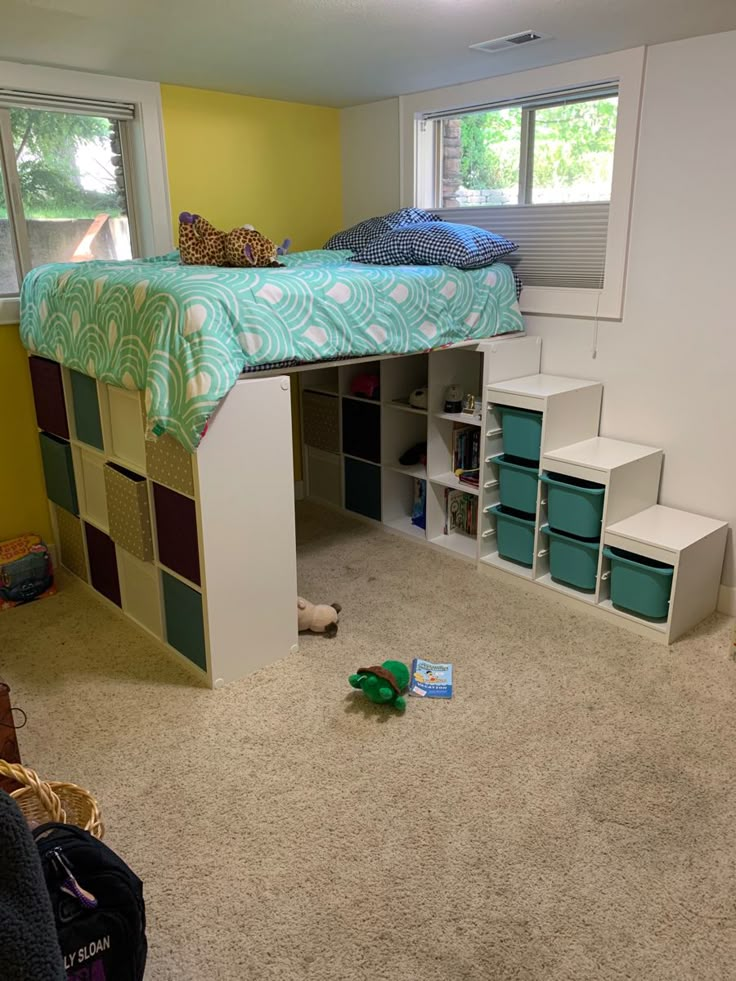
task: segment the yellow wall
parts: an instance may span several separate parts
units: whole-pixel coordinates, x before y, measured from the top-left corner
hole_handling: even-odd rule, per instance
[[[3,420],[0,438],[0,540],[4,540],[32,530],[51,541],[50,519],[43,478],[35,417],[26,352],[20,342],[17,326],[0,326],[0,396],[3,406]]]
[[[342,224],[339,116],[339,110],[166,85],[161,86],[173,221],[184,210],[200,213],[216,226],[227,230],[241,224],[251,224],[274,241],[291,237],[294,250],[317,248]]]
[[[319,247],[341,224],[341,184],[338,110],[171,86],[161,86],[173,217],[183,210],[199,212],[218,227],[229,228],[248,222],[273,239],[291,238],[296,250]],[[26,356],[15,327],[0,326],[0,391],[5,419],[0,437],[0,541],[32,529],[50,540],[51,534]],[[298,441],[294,446],[296,479],[302,478]]]
[[[275,241],[291,238],[293,250],[319,248],[340,226],[342,220],[339,110],[175,86],[161,86],[172,212],[176,234],[178,213],[185,211],[200,213],[216,226],[225,230],[249,223]],[[300,441],[294,438],[295,479],[301,479]],[[298,399],[294,396],[294,427],[298,430]]]

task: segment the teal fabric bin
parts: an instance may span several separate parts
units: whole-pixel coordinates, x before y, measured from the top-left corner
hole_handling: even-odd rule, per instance
[[[673,581],[674,567],[647,557],[619,549],[606,546],[603,554],[611,562],[611,603],[617,608],[648,620],[666,621],[669,611],[669,602]]]
[[[71,369],[70,376],[76,431],[77,439],[100,450],[104,449],[96,380],[89,376]]]
[[[205,672],[207,667],[202,600],[201,594],[184,583],[162,571],[161,576],[166,627],[166,638],[168,643]]]
[[[505,454],[527,460],[539,462],[541,451],[542,413],[498,404],[496,408],[501,417],[503,448]]]
[[[532,567],[534,550],[535,519],[512,513],[499,504],[490,509],[496,515],[496,522],[498,553],[503,558],[528,567]]]
[[[536,515],[538,480],[538,469],[535,465],[509,459],[505,454],[494,457],[491,461],[499,467],[499,488],[501,505],[532,515]]]
[[[79,512],[74,470],[70,443],[50,433],[40,432],[39,437],[43,467],[48,498],[53,502],[69,512],[78,516]]]
[[[547,485],[547,512],[549,525],[552,529],[579,537],[598,540],[600,538],[605,491],[605,486],[566,475],[550,473],[543,473],[540,478]]]
[[[585,592],[593,592],[596,586],[599,552],[599,543],[587,541],[555,531],[548,524],[541,528],[542,533],[549,538],[549,553],[550,575],[554,581]]]

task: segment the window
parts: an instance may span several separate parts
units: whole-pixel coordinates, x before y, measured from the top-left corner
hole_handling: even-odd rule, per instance
[[[171,251],[171,225],[159,85],[155,83],[0,61],[0,325],[18,323],[20,282],[28,270],[44,262],[157,255]]]
[[[430,130],[425,145],[438,161],[432,199],[423,205],[444,211],[446,219],[477,224],[502,234],[519,244],[519,252],[508,259],[527,286],[600,289],[604,286],[608,208],[611,193],[618,99],[617,86],[608,85],[591,89],[559,92],[506,105],[426,116],[421,123]]]
[[[623,309],[629,229],[646,50],[639,48],[412,94],[400,97],[401,169],[400,203],[438,211],[445,220],[478,225],[504,235],[519,244],[519,251],[508,258],[525,284],[520,303],[524,313],[620,320]]]
[[[445,208],[595,202],[610,201],[618,96],[614,89],[609,93],[582,97],[574,92],[567,102],[558,97],[550,102],[530,102],[523,105],[469,112],[435,120],[436,138],[440,144],[441,172],[440,176],[441,198],[432,205]]]
[[[83,112],[34,107],[35,99],[18,94],[9,98],[10,106],[3,106],[4,97],[0,93],[0,131],[4,180],[0,192],[0,296],[17,295],[19,279],[31,268],[44,263],[95,259],[131,259],[134,249],[125,173],[123,121],[133,115],[132,107],[115,107],[102,115],[91,110]]]

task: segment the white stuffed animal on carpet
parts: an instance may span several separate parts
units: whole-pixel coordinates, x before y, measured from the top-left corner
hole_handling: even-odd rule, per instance
[[[328,637],[333,637],[337,635],[339,616],[341,609],[339,602],[330,605],[320,604],[314,604],[302,597],[297,597],[298,625],[299,632],[308,631],[316,633],[323,633]]]

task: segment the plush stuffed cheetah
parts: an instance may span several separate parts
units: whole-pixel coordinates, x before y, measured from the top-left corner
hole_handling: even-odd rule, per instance
[[[199,215],[183,211],[180,215],[179,240],[180,257],[183,264],[210,265],[240,267],[282,267],[276,257],[285,254],[290,244],[288,238],[280,247],[249,226],[237,228],[228,233],[218,231]]]

